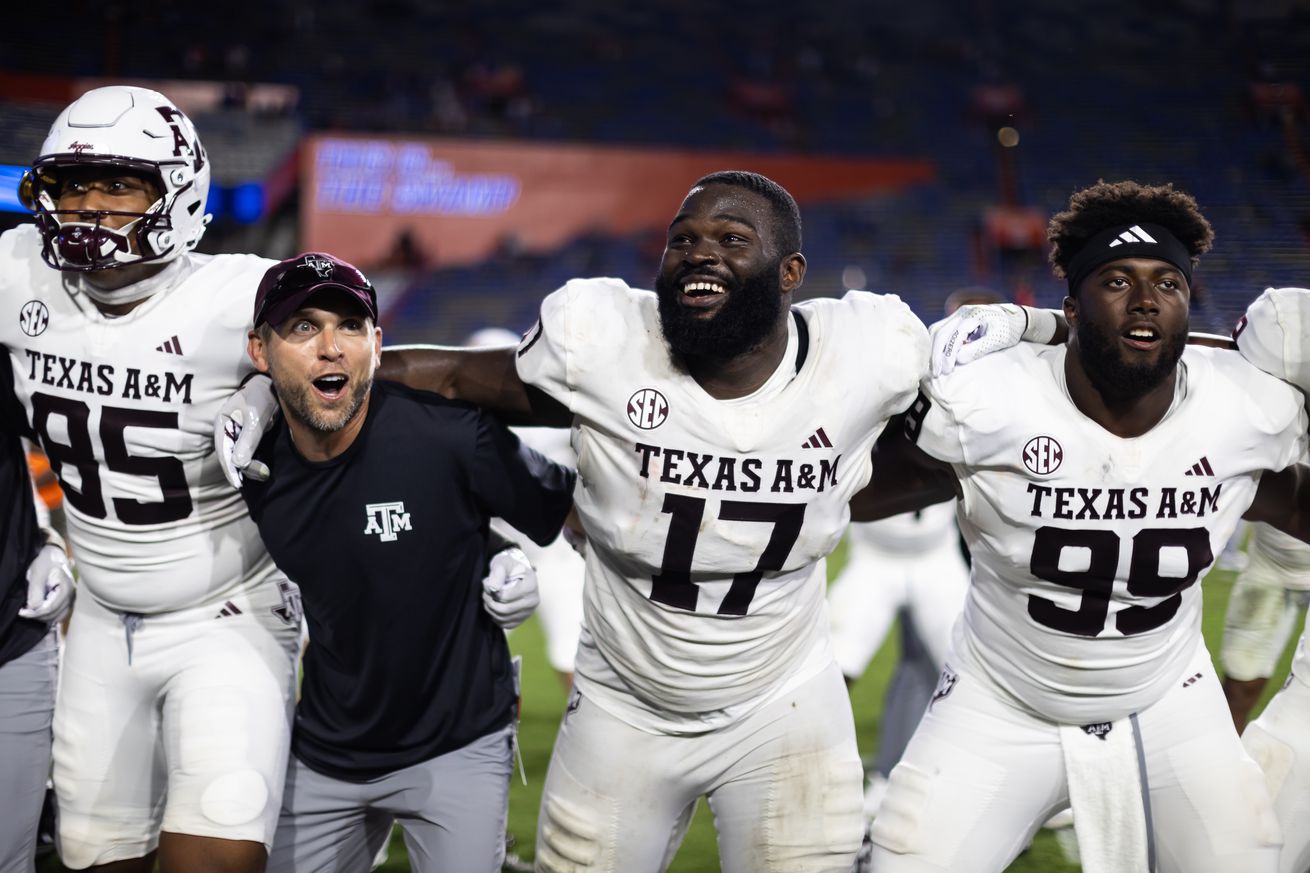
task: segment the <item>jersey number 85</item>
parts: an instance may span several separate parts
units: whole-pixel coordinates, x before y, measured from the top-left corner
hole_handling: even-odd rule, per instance
[[[177,430],[179,422],[178,413],[111,407],[102,407],[99,431],[107,468],[113,472],[155,478],[164,499],[149,502],[117,497],[111,499],[118,520],[130,525],[150,525],[167,523],[187,518],[192,512],[193,504],[182,462],[174,457],[139,457],[128,454],[124,432],[127,427]],[[89,425],[90,409],[86,402],[34,392],[32,396],[33,428],[62,486],[68,503],[89,518],[102,519],[108,517],[99,468],[93,450]],[[50,437],[51,416],[64,419],[68,442],[58,442]],[[79,481],[75,484],[69,482],[67,467],[75,468]]]

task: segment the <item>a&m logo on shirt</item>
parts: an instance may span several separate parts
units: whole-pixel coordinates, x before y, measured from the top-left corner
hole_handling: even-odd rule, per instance
[[[652,388],[644,388],[635,392],[629,399],[627,406],[627,414],[631,423],[644,430],[650,430],[658,427],[667,419],[669,407],[666,398],[659,391]]]
[[[43,333],[47,328],[49,321],[49,312],[47,306],[39,300],[30,300],[20,308],[19,323],[20,328],[27,336],[36,337]]]
[[[368,519],[364,534],[379,534],[381,542],[391,542],[397,540],[399,531],[412,531],[410,514],[405,511],[403,501],[366,504]]]
[[[1063,449],[1056,440],[1048,436],[1038,436],[1029,440],[1023,450],[1023,461],[1028,470],[1039,475],[1045,475],[1055,472],[1061,465],[1063,458]]]

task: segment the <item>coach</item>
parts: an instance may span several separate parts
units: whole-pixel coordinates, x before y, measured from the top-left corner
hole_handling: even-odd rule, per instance
[[[489,518],[500,516],[541,544],[553,540],[570,506],[575,474],[522,447],[511,433],[471,405],[373,380],[382,345],[374,291],[359,270],[330,256],[310,253],[270,267],[259,287],[247,351],[258,370],[270,374],[283,416],[256,453],[272,472],[267,483],[247,481],[242,490],[268,550],[280,568],[300,586],[311,642],[306,654],[283,805],[268,868],[273,873],[366,869],[396,820],[400,821],[415,871],[499,871],[503,858],[515,697],[510,656],[501,627],[522,621],[536,603],[535,582],[504,552],[492,559],[493,590],[483,593]]]

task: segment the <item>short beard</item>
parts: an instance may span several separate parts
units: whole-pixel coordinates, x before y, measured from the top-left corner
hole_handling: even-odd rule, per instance
[[[1083,320],[1079,320],[1075,331],[1078,342],[1078,354],[1088,378],[1103,397],[1112,402],[1127,402],[1141,398],[1164,382],[1174,370],[1185,349],[1187,337],[1186,327],[1174,337],[1164,337],[1161,352],[1154,363],[1132,364],[1126,361],[1114,337]]]
[[[286,407],[288,415],[295,418],[312,429],[324,434],[339,432],[357,415],[371,389],[372,378],[351,383],[347,405],[343,408],[330,411],[321,411],[314,408],[311,401],[311,387],[302,382],[283,381],[275,370],[270,369],[269,374],[272,379],[274,391],[280,402]]]
[[[728,287],[729,300],[709,319],[696,318],[693,311],[679,304],[682,281],[658,276],[655,282],[662,333],[676,360],[684,363],[689,360],[728,361],[759,347],[776,327],[783,304],[780,279],[776,267],[746,278],[736,287]]]

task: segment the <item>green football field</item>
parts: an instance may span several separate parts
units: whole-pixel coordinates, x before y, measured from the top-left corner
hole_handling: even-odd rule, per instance
[[[517,844],[511,851],[527,862],[531,858],[539,799],[555,734],[566,700],[565,691],[545,659],[544,644],[539,627],[533,618],[511,636],[511,648],[524,659],[524,689],[520,739],[528,784],[524,785],[516,773],[510,797],[509,829]],[[878,717],[883,691],[894,667],[897,634],[893,631],[868,671],[851,691],[861,752],[866,758],[876,751],[878,739]],[[702,804],[698,809],[689,833],[670,869],[672,873],[717,873],[719,869],[710,810]],[[1080,866],[1067,860],[1054,833],[1042,830],[1031,848],[1008,869],[1014,873],[1076,873]],[[1216,569],[1203,581],[1205,602],[1204,633],[1211,652],[1217,652],[1224,613],[1234,574]],[[410,870],[400,832],[395,831],[386,862],[378,869],[392,873]],[[1288,668],[1295,641],[1295,636],[1255,713],[1280,686]],[[39,873],[60,873],[64,869],[51,857],[38,866]],[[828,563],[831,576],[840,568],[843,553],[841,549]]]

